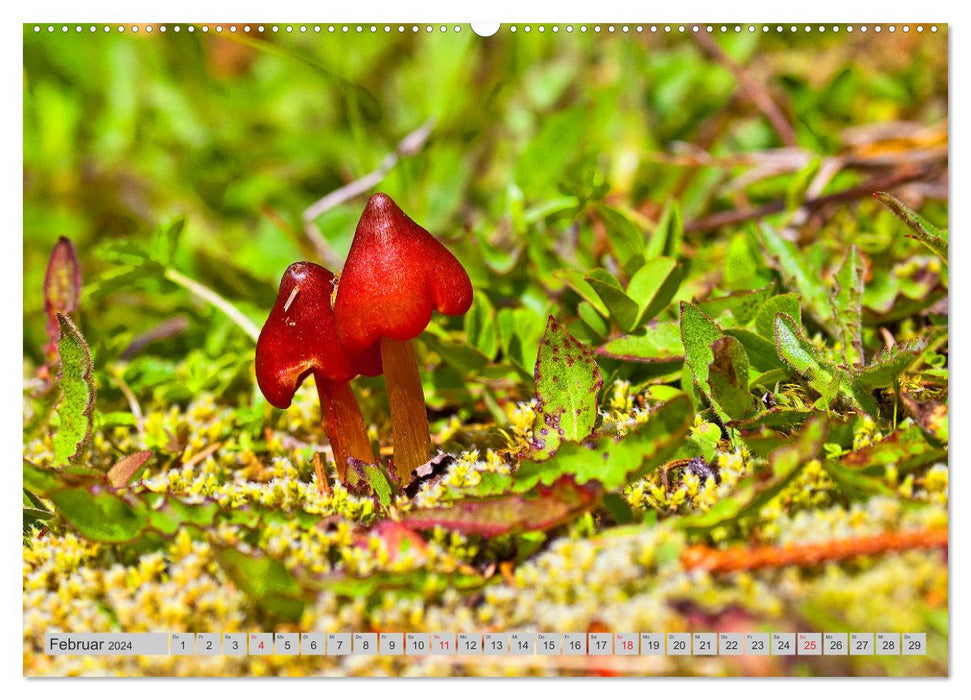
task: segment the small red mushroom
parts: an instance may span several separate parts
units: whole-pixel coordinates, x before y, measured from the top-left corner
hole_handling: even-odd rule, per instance
[[[379,342],[391,416],[395,471],[404,481],[413,470],[429,459],[430,439],[424,398],[413,341],[426,327],[434,310],[450,315],[463,315],[471,306],[473,292],[469,276],[456,258],[437,240],[407,216],[390,197],[384,194],[375,194],[369,200],[359,221],[345,266],[339,277],[334,313],[339,338],[347,349],[358,352]]]
[[[325,432],[331,444],[340,480],[344,481],[349,456],[367,463],[375,462],[365,425],[349,381],[359,374],[374,376],[382,372],[377,345],[350,352],[339,343],[330,302],[335,282],[332,273],[319,265],[299,261],[289,266],[283,276],[275,305],[262,329],[257,343],[255,361],[257,381],[264,396],[275,407],[284,409],[290,406],[295,391],[308,375],[313,374],[319,395]]]

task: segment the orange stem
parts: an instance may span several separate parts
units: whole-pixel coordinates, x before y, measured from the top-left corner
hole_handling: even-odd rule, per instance
[[[315,381],[320,399],[323,427],[332,447],[339,480],[346,484],[347,466],[347,459],[351,457],[367,463],[375,463],[372,448],[367,436],[367,429],[355,397],[349,383],[333,382],[315,374]]]
[[[412,471],[428,460],[431,445],[424,397],[413,341],[398,341],[388,338],[380,338],[380,348],[391,417],[395,470],[402,484],[407,484]]]
[[[681,555],[681,562],[687,569],[701,569],[714,573],[725,573],[734,571],[791,566],[810,566],[826,561],[840,560],[862,555],[873,555],[912,549],[946,547],[948,543],[948,531],[941,528],[919,531],[890,532],[854,538],[849,538],[802,545],[776,546],[764,546],[751,548],[739,547],[717,549],[702,545],[686,548]]]

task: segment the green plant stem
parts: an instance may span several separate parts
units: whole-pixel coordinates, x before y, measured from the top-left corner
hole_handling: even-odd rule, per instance
[[[230,302],[215,291],[171,268],[166,268],[164,274],[165,278],[187,290],[194,295],[219,309],[249,336],[255,342],[259,339],[260,330],[255,324]]]

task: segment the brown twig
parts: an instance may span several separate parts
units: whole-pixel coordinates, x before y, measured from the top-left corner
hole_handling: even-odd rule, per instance
[[[314,452],[313,462],[318,488],[322,496],[330,496],[331,492],[329,481],[325,470],[322,456],[320,452]]]
[[[183,467],[190,467],[204,460],[216,452],[221,447],[222,443],[220,442],[214,442],[209,445],[199,452],[195,454],[187,460],[183,462]]]
[[[870,196],[874,192],[887,189],[918,180],[928,175],[929,169],[907,169],[888,176],[876,177],[860,185],[827,195],[808,199],[803,202],[802,209],[815,210],[831,204],[852,201]],[[777,200],[753,208],[720,212],[688,223],[685,227],[685,232],[695,232],[712,230],[725,226],[735,225],[785,211],[787,206],[786,200]]]
[[[377,168],[364,176],[344,185],[322,197],[305,209],[302,216],[306,235],[310,239],[322,260],[328,266],[338,270],[342,265],[314,221],[325,212],[376,187],[399,161],[401,157],[413,155],[421,150],[431,133],[433,120],[429,119],[419,127],[402,138],[391,152],[387,154]]]
[[[125,360],[129,360],[138,354],[148,345],[157,341],[173,337],[185,331],[189,326],[189,320],[184,316],[178,315],[164,321],[146,332],[134,338],[124,350],[120,353],[119,358]]]
[[[795,132],[782,112],[772,99],[763,85],[749,75],[747,71],[727,55],[709,34],[705,32],[698,32],[693,35],[704,53],[721,64],[731,72],[748,99],[753,102],[768,120],[784,145],[795,147],[797,143]]]
[[[930,549],[948,546],[948,532],[940,528],[919,531],[891,532],[861,537],[832,540],[811,544],[786,546],[738,547],[726,549],[717,549],[702,545],[690,547],[681,552],[681,563],[687,569],[701,569],[714,573],[723,573],[764,568],[776,568],[788,566],[811,566],[822,562],[841,560],[857,556],[883,554],[914,549]]]

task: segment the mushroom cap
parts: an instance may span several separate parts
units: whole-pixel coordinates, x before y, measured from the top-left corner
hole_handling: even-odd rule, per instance
[[[311,371],[322,378],[337,382],[347,382],[359,374],[374,376],[381,373],[379,349],[375,344],[359,352],[350,351],[341,345],[337,337],[331,305],[334,278],[330,271],[311,262],[298,262],[289,266],[283,275],[277,299],[261,332],[256,346],[255,363],[257,381],[262,393],[271,404],[279,408],[288,408],[296,390]]]
[[[366,348],[385,336],[402,342],[417,337],[426,327],[434,310],[449,315],[462,315],[471,307],[473,291],[468,274],[456,258],[430,233],[410,219],[387,194],[377,193],[370,198],[359,221],[345,266],[340,275],[334,312],[339,336],[345,346],[352,349]]]

